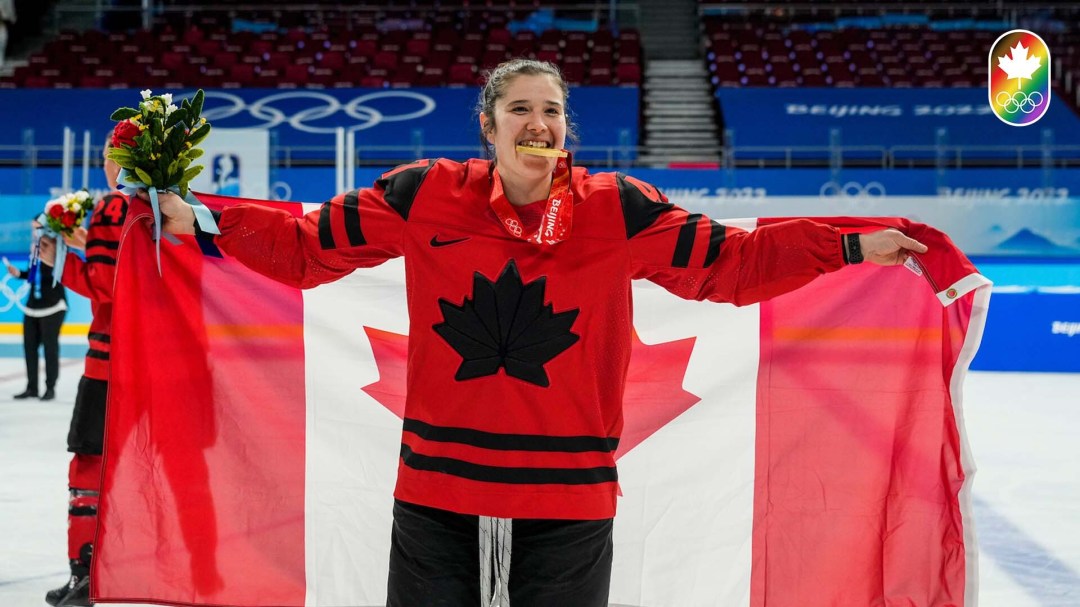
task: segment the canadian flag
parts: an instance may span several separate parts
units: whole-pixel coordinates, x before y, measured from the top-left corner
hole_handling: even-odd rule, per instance
[[[642,607],[900,605],[975,605],[978,590],[969,485],[974,469],[964,434],[961,395],[964,374],[980,340],[990,285],[941,232],[902,220],[837,218],[836,226],[894,225],[931,247],[909,269],[854,265],[766,303],[744,307],[683,301],[648,282],[634,285],[636,334],[624,405],[626,422],[618,459],[622,495],[616,519],[611,605]],[[162,276],[158,276],[148,208],[133,204],[118,261],[104,481],[91,592],[97,601],[240,606],[373,606],[385,604],[393,487],[399,454],[408,332],[403,265],[399,259],[305,292],[271,282],[229,259],[205,255],[192,240],[161,248]],[[723,222],[750,229],[775,219]],[[280,203],[299,216],[300,204]]]

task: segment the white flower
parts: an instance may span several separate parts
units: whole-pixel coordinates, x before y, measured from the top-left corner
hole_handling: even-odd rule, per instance
[[[166,107],[165,114],[167,116],[168,116],[172,113],[178,109],[178,106],[174,104],[170,104]]]
[[[143,100],[147,100],[152,96],[152,92],[150,89],[146,89],[141,91],[141,95]]]
[[[172,94],[164,94],[160,96],[163,103],[163,104],[168,105],[172,104]]]

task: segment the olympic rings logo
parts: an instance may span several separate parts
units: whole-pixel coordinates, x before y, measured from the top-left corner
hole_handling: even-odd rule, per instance
[[[1011,114],[1019,111],[1025,114],[1031,114],[1037,107],[1043,103],[1044,97],[1040,92],[1036,91],[1031,93],[1030,95],[1021,90],[1011,94],[1006,91],[1001,91],[995,97],[995,103],[1006,112]]]
[[[828,181],[821,186],[818,194],[822,197],[862,198],[881,197],[886,195],[885,187],[882,183],[875,181],[868,182],[864,185],[857,182],[851,181],[847,182],[842,185],[836,181]]]
[[[512,219],[506,219],[505,224],[512,235],[516,237],[520,237],[523,232],[523,228],[516,220]]]
[[[28,282],[24,283],[14,290],[9,286],[8,282],[13,277],[5,271],[2,279],[0,279],[0,292],[7,298],[7,302],[0,305],[0,312],[5,312],[13,307],[17,307],[26,314],[29,309],[25,307],[22,300],[26,297],[30,290],[31,286]]]
[[[238,95],[220,91],[207,91],[205,95],[207,100],[215,99],[225,101],[225,105],[217,106],[208,103],[202,115],[211,123],[218,122],[244,114],[263,122],[253,125],[247,125],[242,128],[272,129],[285,123],[297,130],[314,134],[334,134],[338,126],[317,126],[309,123],[331,117],[341,112],[359,123],[346,127],[350,132],[372,128],[384,122],[397,122],[417,119],[433,112],[436,107],[435,101],[426,95],[409,91],[381,91],[365,94],[346,102],[326,93],[302,90],[284,92],[270,95],[250,103]],[[394,107],[419,104],[419,109],[401,114],[389,114],[364,104],[380,99],[394,99]],[[303,108],[290,115],[275,105],[296,100],[312,100],[312,107]]]

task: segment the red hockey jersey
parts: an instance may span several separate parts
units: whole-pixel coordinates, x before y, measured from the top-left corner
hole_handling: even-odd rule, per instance
[[[90,346],[86,356],[84,375],[89,378],[107,381],[109,377],[109,368],[112,316],[112,295],[119,243],[128,207],[128,199],[119,192],[112,192],[97,203],[93,211],[87,237],[85,261],[73,253],[68,253],[61,282],[66,287],[90,299],[92,315],[88,336]]]
[[[745,233],[673,206],[658,190],[629,176],[573,169],[571,186],[575,202],[571,237],[555,246],[539,246],[508,235],[491,209],[492,175],[489,161],[458,162],[423,160],[385,173],[372,188],[341,194],[304,218],[254,205],[236,205],[222,211],[217,245],[256,271],[297,287],[312,287],[404,255],[410,323],[406,406],[395,498],[461,513],[514,518],[602,519],[614,516],[618,489],[614,455],[623,427],[622,402],[632,334],[631,279],[649,279],[682,298],[748,304],[787,292],[843,265],[840,234],[835,228],[799,219]],[[522,208],[523,222],[539,222],[540,204]]]

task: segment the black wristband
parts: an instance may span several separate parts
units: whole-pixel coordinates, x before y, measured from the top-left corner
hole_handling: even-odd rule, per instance
[[[852,233],[844,236],[843,241],[843,247],[845,262],[849,264],[858,264],[864,261],[859,234],[857,233]]]

